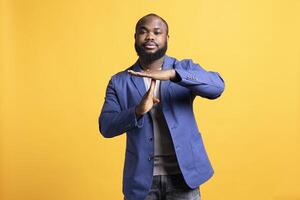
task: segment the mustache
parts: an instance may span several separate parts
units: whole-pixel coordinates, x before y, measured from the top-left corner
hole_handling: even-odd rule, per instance
[[[160,58],[164,56],[167,50],[168,46],[168,44],[166,43],[161,47],[157,49],[154,53],[150,53],[146,52],[142,45],[139,45],[135,42],[134,46],[136,51],[137,55],[146,62],[150,62],[149,63]]]
[[[150,44],[154,45],[153,44],[156,46],[158,46],[158,44],[156,42],[152,41],[146,41],[148,42],[144,42],[143,45],[144,46]]]

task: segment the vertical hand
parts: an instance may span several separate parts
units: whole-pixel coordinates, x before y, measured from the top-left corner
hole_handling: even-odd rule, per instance
[[[137,106],[135,111],[138,118],[139,117],[143,115],[149,111],[150,111],[153,106],[160,102],[160,100],[154,97],[154,92],[156,81],[157,80],[151,79],[151,84],[148,90],[144,96],[143,97],[141,101]]]

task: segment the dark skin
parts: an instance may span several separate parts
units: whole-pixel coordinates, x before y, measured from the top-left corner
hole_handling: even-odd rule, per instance
[[[164,47],[167,43],[168,41],[167,28],[163,21],[159,18],[153,16],[149,16],[144,19],[139,25],[136,30],[136,32],[134,36],[136,44],[141,47],[148,53],[153,53],[158,50],[158,48]],[[139,57],[139,61],[143,69],[147,69],[152,70],[160,68],[163,63],[164,58],[163,57],[159,59],[149,63],[141,58],[142,57]]]
[[[176,77],[176,73],[174,69],[168,70],[161,70],[162,65],[164,60],[164,57],[158,59],[151,62],[148,62],[139,57],[139,62],[143,69],[143,72],[136,72],[131,70],[127,70],[129,74],[140,77],[147,77],[152,79],[151,84],[149,89],[143,97],[140,103],[136,107],[136,116],[139,117],[150,111],[155,104],[159,103],[159,99],[154,97],[155,80],[175,80]],[[136,44],[143,48],[147,53],[153,53],[163,46],[167,44],[168,40],[167,28],[163,21],[159,18],[154,16],[149,16],[144,19],[137,28],[136,32],[134,36]]]

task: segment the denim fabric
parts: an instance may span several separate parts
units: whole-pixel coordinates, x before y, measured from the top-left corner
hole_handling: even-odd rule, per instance
[[[176,174],[178,175],[161,175],[153,176],[153,180],[151,188],[148,194],[145,199],[146,200],[200,200],[201,196],[199,188],[191,189],[187,186],[181,174]]]

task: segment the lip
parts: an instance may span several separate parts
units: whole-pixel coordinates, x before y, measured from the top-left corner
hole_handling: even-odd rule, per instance
[[[157,47],[156,43],[152,42],[146,42],[143,46],[147,49],[155,49]]]

